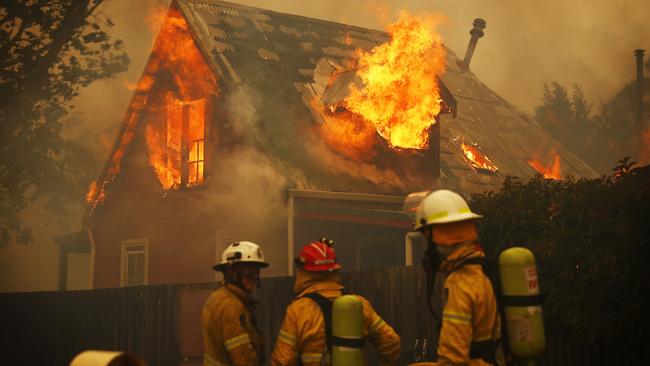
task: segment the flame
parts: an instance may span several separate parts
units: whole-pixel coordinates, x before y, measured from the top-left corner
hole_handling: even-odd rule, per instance
[[[214,74],[208,67],[193,40],[188,26],[182,15],[177,9],[170,8],[168,12],[156,6],[148,18],[152,29],[158,24],[163,23],[142,76],[134,87],[135,93],[131,101],[125,117],[122,133],[102,179],[90,185],[86,198],[91,205],[91,214],[98,204],[103,202],[107,194],[107,185],[119,174],[121,161],[126,148],[135,136],[137,123],[140,119],[142,110],[146,107],[146,114],[149,118],[145,131],[145,137],[149,154],[149,162],[162,186],[166,189],[172,188],[176,183],[180,183],[180,157],[173,154],[181,150],[180,141],[187,141],[188,145],[204,138],[204,125],[205,107],[202,103],[211,95],[220,95]],[[195,173],[188,172],[188,185],[201,183],[203,179],[203,167],[204,145],[201,141],[199,151],[188,148],[194,154],[188,164],[196,166]],[[172,109],[171,105],[186,103],[191,104],[201,104],[201,107],[190,107],[189,113],[175,111],[176,115],[168,118],[165,110]],[[185,125],[189,128],[187,140],[173,138]],[[189,116],[189,120],[184,119],[181,127],[174,119],[179,120],[178,113]]]
[[[89,190],[86,195],[86,200],[91,206],[91,210],[94,210],[98,204],[102,203],[105,199],[107,194],[106,187],[115,177],[120,171],[121,160],[124,154],[126,148],[132,140],[135,134],[135,129],[136,123],[139,118],[139,112],[146,100],[146,97],[135,95],[131,101],[125,117],[123,131],[116,148],[107,166],[106,171],[102,179],[90,184]]]
[[[441,109],[441,97],[436,78],[444,73],[446,52],[435,29],[440,20],[433,17],[419,19],[402,10],[397,21],[388,27],[391,40],[368,51],[357,49],[353,58],[345,61],[345,69],[337,69],[328,79],[328,86],[334,85],[338,78],[353,73],[359,82],[350,83],[348,96],[332,105],[325,106],[320,101],[312,102],[312,108],[320,113],[325,121],[320,127],[322,135],[329,146],[345,156],[365,161],[375,155],[374,146],[379,135],[394,149],[424,149],[428,147],[429,131]],[[344,41],[349,36],[344,34]]]
[[[138,84],[137,90],[150,90],[155,87],[159,97],[152,99],[149,109],[158,112],[146,127],[146,140],[149,151],[149,162],[163,188],[168,189],[180,186],[183,166],[189,164],[187,185],[203,183],[205,98],[213,94],[218,94],[218,88],[214,74],[208,67],[201,53],[193,40],[187,23],[177,10],[171,9],[162,26],[144,75]],[[186,147],[189,154],[186,158],[181,157]]]
[[[313,108],[317,110],[324,107],[324,115],[325,123],[321,124],[322,135],[326,144],[346,157],[361,161],[374,157],[376,153],[374,148],[376,132],[375,128],[361,117],[349,111],[345,110],[338,111],[334,108],[325,108],[317,97],[311,103]]]
[[[561,168],[560,157],[557,153],[555,149],[551,150],[552,163],[547,166],[542,165],[540,161],[536,159],[531,159],[527,161],[529,165],[535,169],[538,173],[542,174],[544,178],[558,180],[562,179],[561,174]]]
[[[97,182],[95,181],[93,181],[89,186],[88,193],[87,191],[86,198],[86,202],[88,203],[92,203],[94,200],[98,192]]]
[[[435,31],[438,20],[432,17],[421,19],[415,17],[403,10],[399,15],[397,22],[389,26],[390,41],[374,48],[368,52],[356,49],[357,74],[365,85],[359,89],[355,84],[351,85],[350,95],[343,101],[345,108],[373,124],[378,133],[393,147],[423,149],[428,148],[428,135],[430,126],[435,122],[435,116],[439,114],[441,98],[436,77],[444,74],[446,53],[441,43],[441,37]]]
[[[495,173],[498,169],[494,163],[484,154],[480,151],[478,147],[470,144],[466,144],[462,141],[460,145],[463,152],[469,161],[471,165],[475,168],[490,171]]]

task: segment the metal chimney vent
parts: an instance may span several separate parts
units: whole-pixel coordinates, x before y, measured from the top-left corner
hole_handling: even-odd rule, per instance
[[[467,48],[465,56],[461,65],[461,69],[468,72],[470,64],[478,39],[484,36],[483,30],[486,26],[486,21],[481,18],[476,18],[473,22],[473,28],[470,32],[471,38]]]

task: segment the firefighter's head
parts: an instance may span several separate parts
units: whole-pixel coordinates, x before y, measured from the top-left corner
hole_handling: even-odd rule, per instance
[[[248,241],[241,241],[230,244],[223,252],[221,262],[213,267],[214,270],[221,271],[224,275],[225,282],[233,284],[249,292],[253,291],[259,285],[260,269],[269,266],[265,261],[263,253],[259,245]]]
[[[320,241],[309,243],[303,247],[294,261],[295,267],[295,275],[294,292],[299,293],[312,284],[321,281],[340,281],[338,270],[343,267],[337,261],[336,254],[333,248],[334,241],[323,237]]]
[[[299,253],[298,257],[295,258],[295,264],[301,269],[310,272],[329,272],[337,270],[343,267],[337,263],[336,253],[333,248],[334,241],[326,238],[321,238],[321,240],[317,242],[313,242],[304,246]]]
[[[471,211],[466,202],[460,195],[452,191],[441,189],[428,194],[422,201],[416,210],[415,223],[415,230],[420,231],[426,238],[429,243],[429,252],[435,249],[444,257],[448,255],[456,248],[464,243],[475,242],[477,239],[477,234],[475,220],[483,217]]]

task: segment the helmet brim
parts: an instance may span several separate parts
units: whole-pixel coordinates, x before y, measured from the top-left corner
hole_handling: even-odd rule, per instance
[[[433,220],[425,224],[423,223],[416,223],[414,226],[414,230],[419,230],[427,226],[431,225],[446,224],[451,223],[479,219],[484,217],[478,214],[473,213],[469,212],[471,213],[466,213],[451,215],[441,218]]]
[[[212,267],[213,270],[223,272],[226,268],[227,267],[231,265],[242,264],[251,264],[256,265],[260,268],[265,268],[269,266],[269,264],[265,262],[251,261],[233,261],[235,262],[220,263],[213,266]]]
[[[342,265],[341,265],[337,263],[336,264],[316,265],[311,266],[305,265],[303,265],[300,267],[306,271],[313,272],[324,272],[338,270],[342,268]]]

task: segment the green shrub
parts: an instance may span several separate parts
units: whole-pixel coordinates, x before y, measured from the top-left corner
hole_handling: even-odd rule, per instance
[[[591,180],[568,179],[563,181],[547,180],[539,176],[527,182],[508,177],[498,193],[487,193],[473,197],[470,203],[472,209],[486,216],[479,224],[480,237],[488,255],[494,255],[509,246],[523,246],[532,250],[536,256],[542,289],[549,294],[543,309],[548,331],[563,337],[609,347],[626,347],[639,345],[650,336],[650,211],[650,166],[632,169],[626,160],[622,160],[612,176]]]

